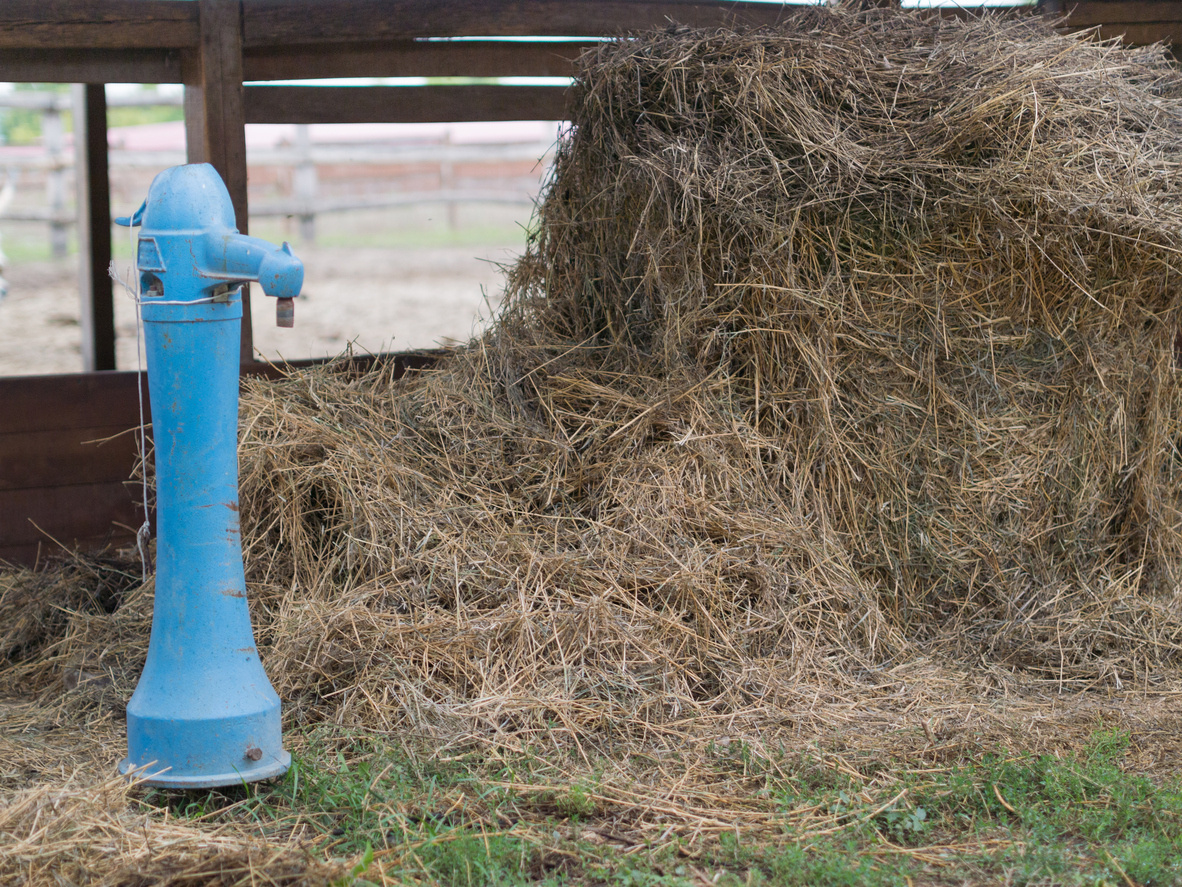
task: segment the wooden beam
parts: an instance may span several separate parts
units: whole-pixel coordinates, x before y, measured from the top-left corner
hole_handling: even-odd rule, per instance
[[[672,22],[689,26],[713,27],[728,24],[774,25],[798,6],[747,2],[705,2],[701,0],[433,0],[318,0],[312,15],[305,0],[251,0],[245,7],[244,40],[246,47],[329,42],[455,36],[614,36],[633,30],[667,26]]]
[[[212,164],[224,180],[233,202],[239,229],[245,233],[247,224],[245,134],[244,130],[241,35],[241,0],[197,0],[200,8],[201,42],[184,74],[187,154],[190,163],[205,162]]]
[[[1066,13],[1066,23],[1072,26],[1139,24],[1162,22],[1176,22],[1182,19],[1182,8],[1179,3],[1162,0],[1135,0],[1131,2],[1127,0],[1066,0],[1060,0],[1061,11]]]
[[[7,549],[20,548],[28,549],[40,543],[44,550],[53,550],[55,541],[67,546],[97,547],[114,538],[126,539],[134,537],[134,530],[142,521],[142,505],[138,505],[132,488],[116,482],[58,486],[35,490],[0,491],[0,553]]]
[[[574,60],[594,43],[574,42],[521,43],[504,41],[434,41],[392,40],[321,46],[294,45],[260,47],[244,50],[244,76],[247,81],[359,77],[426,77],[449,76],[489,77],[522,76],[573,76]]]
[[[247,171],[243,85],[242,32],[242,0],[197,0],[200,12],[200,47],[185,64],[185,111],[187,158],[190,163],[206,162],[212,164],[224,181],[233,203],[238,231],[248,232]],[[251,322],[249,285],[242,288],[243,313],[240,355],[242,364],[253,362],[253,340]]]
[[[137,461],[138,395],[139,374],[130,372],[98,372],[94,373],[0,378],[0,560],[32,565],[37,557],[57,548],[51,538],[67,545],[93,548],[130,542],[143,519],[139,486],[129,480]],[[375,362],[392,363],[394,379],[409,370],[427,368],[446,351],[428,350],[355,358],[346,372],[364,373]],[[284,366],[254,363],[243,366],[243,372],[274,378],[284,375]],[[143,378],[145,420],[150,420],[147,384]],[[326,361],[295,361],[287,366],[309,366]]]
[[[459,86],[385,87],[311,87],[253,86],[246,89],[246,120],[251,123],[444,122],[523,120],[560,120],[565,118],[566,87],[540,86],[464,85]]]
[[[1057,29],[1068,32],[1093,29],[1099,39],[1119,39],[1126,45],[1147,45],[1160,42],[1175,47],[1182,46],[1182,3],[1153,1],[1115,2],[1111,0],[1039,0],[1037,8],[1038,12],[1048,17]]]
[[[98,547],[111,540],[131,538],[135,533],[114,524],[137,527],[143,518],[137,489],[127,485],[137,461],[137,440],[133,430],[139,426],[138,374],[127,372],[100,372],[92,373],[0,378],[0,540],[0,558],[31,565],[38,553],[54,549],[50,536],[65,544]],[[144,379],[145,419],[149,409],[147,387]]]
[[[1161,42],[1173,46],[1182,46],[1182,19],[1170,22],[1163,22],[1132,24],[1116,23],[1099,26],[1097,32],[1100,39],[1120,39],[1123,44],[1130,46],[1151,44]]]
[[[0,434],[0,490],[16,490],[43,489],[68,485],[128,481],[137,462],[137,437],[134,426],[112,424],[65,430],[61,429]]]
[[[1002,18],[1006,19],[1025,18],[1037,14],[1036,7],[1026,4],[1021,5],[1005,5],[982,7],[969,5],[961,6],[940,6],[917,9],[916,14],[922,18],[929,18],[936,17],[947,20],[973,20],[979,18],[983,15],[987,15],[991,18]]]
[[[111,218],[107,136],[107,108],[104,84],[74,85],[74,133],[76,200],[78,223],[80,308],[83,371],[115,370],[115,331],[112,282],[109,272],[111,257]]]
[[[76,49],[7,49],[0,53],[0,81],[87,83],[181,83],[181,51],[174,49]]]
[[[97,372],[90,373],[0,377],[0,417],[4,417],[0,429],[7,434],[115,426],[132,427],[139,425],[138,391],[140,374],[133,372]],[[149,412],[146,374],[144,380],[144,410]]]
[[[198,39],[197,3],[171,0],[5,0],[0,5],[0,49],[38,49],[59,50],[67,48],[93,49],[160,49],[196,46]]]

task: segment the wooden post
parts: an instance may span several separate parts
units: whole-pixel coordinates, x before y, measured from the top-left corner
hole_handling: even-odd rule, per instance
[[[293,172],[293,195],[300,209],[299,216],[299,230],[301,242],[309,245],[314,244],[316,236],[316,223],[315,206],[318,181],[317,170],[312,154],[310,135],[310,128],[308,124],[296,124],[296,147],[298,160]]]
[[[47,202],[50,212],[50,250],[53,258],[64,258],[68,252],[68,234],[62,218],[66,208],[66,187],[65,178],[67,166],[63,158],[64,144],[64,129],[61,110],[55,102],[42,112],[42,134],[50,165],[46,178]]]
[[[242,69],[242,31],[243,13],[241,0],[198,0],[200,41],[199,48],[185,57],[184,68],[187,158],[190,163],[207,162],[213,165],[223,179],[233,203],[238,230],[245,234],[248,230],[247,175]],[[254,362],[249,287],[244,285],[242,332],[240,358],[242,365]]]
[[[458,226],[458,209],[456,199],[456,184],[454,170],[454,164],[451,159],[451,134],[450,129],[445,132],[443,146],[441,151],[440,178],[441,189],[445,203],[446,215],[449,232],[454,233]]]
[[[111,255],[111,228],[105,85],[101,84],[74,84],[73,90],[75,163],[78,241],[79,251],[80,318],[82,334],[82,368],[84,372],[116,369],[116,359],[112,280],[109,274]]]

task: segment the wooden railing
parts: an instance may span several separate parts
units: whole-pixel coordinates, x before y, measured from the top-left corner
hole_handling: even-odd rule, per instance
[[[253,147],[248,155],[252,179],[275,178],[275,171],[286,168],[287,193],[252,201],[249,208],[252,219],[297,216],[303,244],[314,241],[317,217],[322,214],[441,203],[449,206],[448,217],[454,227],[456,205],[481,203],[512,204],[528,207],[536,201],[545,160],[554,147],[554,132],[522,134],[514,130],[494,134],[505,140],[462,144],[452,141],[450,130],[437,130],[438,136],[374,131],[367,142],[352,143],[314,141],[308,124],[295,124],[294,137],[268,147]],[[31,91],[0,93],[0,109],[19,109],[40,114],[42,140],[37,146],[0,147],[0,168],[17,195],[15,205],[0,211],[0,221],[37,224],[47,229],[50,255],[60,259],[68,254],[68,230],[78,222],[72,197],[76,159],[67,144],[61,119],[73,110],[79,90],[71,92]],[[113,147],[108,151],[108,171],[117,179],[126,179],[133,169],[157,171],[186,162],[184,144],[178,140],[175,148],[150,150]],[[379,167],[386,172],[363,193],[335,194],[323,189],[318,169],[358,167],[360,175]],[[108,107],[154,107],[181,106],[181,93],[148,90],[107,97]],[[481,167],[478,173],[457,180],[453,170],[464,165]],[[431,95],[433,90],[416,87],[399,87],[403,92]],[[502,169],[534,168],[530,175],[503,173]],[[396,172],[398,167],[415,169],[405,181]],[[122,207],[124,215],[144,196],[137,194],[133,205]],[[435,177],[424,177],[423,169],[435,170]],[[29,198],[39,190],[42,199]]]

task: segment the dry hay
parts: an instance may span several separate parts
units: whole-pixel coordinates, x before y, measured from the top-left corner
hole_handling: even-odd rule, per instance
[[[673,736],[750,715],[764,728],[791,718],[804,692],[843,695],[934,644],[959,658],[1017,665],[1064,684],[1133,680],[1175,661],[1179,638],[1180,490],[1178,366],[1179,78],[1157,49],[1134,51],[1052,35],[1036,22],[937,23],[906,16],[808,11],[786,35],[677,33],[599,47],[574,92],[574,130],[561,146],[533,246],[509,275],[509,305],[492,334],[408,382],[319,371],[252,388],[244,400],[243,486],[249,555],[273,631],[270,660],[299,706],[368,725],[518,734]]]
[[[169,821],[167,812],[134,802],[134,788],[122,776],[112,776],[97,783],[92,778],[76,779],[49,790],[41,788],[14,793],[0,809],[0,835],[5,839],[0,857],[0,876],[6,884],[85,884],[136,887],[198,884],[222,887],[263,883],[280,887],[302,887],[344,881],[348,869],[315,860],[275,836],[251,839],[183,822]]]
[[[1178,677],[1182,386],[1178,382],[1181,82],[1160,48],[1133,50],[1054,33],[1036,21],[946,21],[872,11],[803,10],[779,32],[666,32],[592,49],[573,93],[573,128],[563,141],[530,249],[508,274],[508,301],[492,332],[428,370],[395,382],[388,366],[361,375],[330,366],[250,385],[243,396],[241,454],[244,533],[256,634],[291,721],[421,735],[501,753],[553,747],[593,758],[627,749],[657,756],[726,736],[754,747],[857,728],[857,742],[887,746],[911,711],[955,710],[1027,688],[1160,687]],[[66,667],[107,675],[125,693],[146,639],[149,588],[138,590],[110,616],[89,608],[49,640],[7,634],[5,651],[24,650],[2,680],[49,694]],[[675,779],[656,767],[629,807],[637,822],[706,822],[708,809],[743,813],[743,788],[697,785],[689,764]]]

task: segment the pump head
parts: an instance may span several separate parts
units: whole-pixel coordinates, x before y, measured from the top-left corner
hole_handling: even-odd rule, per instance
[[[237,232],[232,201],[217,171],[210,164],[191,164],[167,169],[154,178],[145,201],[133,216],[116,219],[117,224],[140,227],[137,263],[143,292],[159,299],[163,293],[186,300],[225,291],[225,286],[257,281],[265,294],[278,299],[277,317],[279,326],[292,326],[294,300],[303,285],[303,266],[285,242],[282,247]]]

